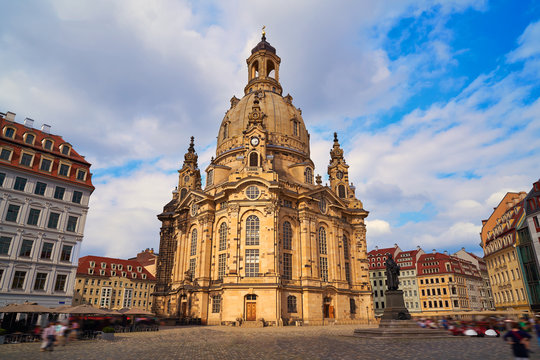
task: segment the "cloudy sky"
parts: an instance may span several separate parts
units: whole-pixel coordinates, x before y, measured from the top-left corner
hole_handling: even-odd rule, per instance
[[[26,116],[52,126],[52,132],[61,135],[92,163],[94,190],[81,253],[127,258],[148,247],[159,248],[159,223],[156,216],[171,197],[191,134],[195,136],[200,168],[204,170],[214,153],[218,127],[233,95],[241,98],[247,75],[245,60],[259,40],[261,25],[267,25],[267,38],[282,59],[279,77],[285,94],[291,93],[311,134],[311,150],[317,173],[325,175],[334,130],[338,132],[358,195],[369,212],[368,248],[400,245],[403,250],[420,246],[426,250],[455,251],[463,247],[480,255],[480,224],[508,191],[528,191],[540,175],[540,3],[533,1],[418,0],[372,1],[280,1],[83,0],[3,1],[0,28],[0,112],[13,111],[20,123]]]

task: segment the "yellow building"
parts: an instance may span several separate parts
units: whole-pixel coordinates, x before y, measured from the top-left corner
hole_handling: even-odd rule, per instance
[[[523,203],[526,193],[507,193],[488,220],[483,221],[483,228],[481,233],[484,250],[484,258],[486,262],[492,288],[496,310],[530,310],[530,306],[521,267],[516,248],[516,225],[523,211]]]
[[[154,309],[161,316],[175,319],[200,318],[203,325],[263,320],[271,325],[299,321],[308,324],[367,322],[373,318],[372,294],[369,280],[364,219],[368,214],[354,194],[355,189],[349,181],[348,168],[336,134],[328,168],[329,184],[324,186],[320,176],[314,177],[314,165],[310,157],[309,134],[304,124],[301,110],[294,106],[292,95],[283,96],[279,76],[279,68],[281,60],[264,36],[247,60],[248,80],[242,100],[234,97],[218,131],[216,156],[206,170],[206,185],[203,189],[192,137],[183,167],[179,171],[178,189],[158,217],[162,221]]]
[[[93,256],[80,257],[75,282],[75,287],[72,305],[90,304],[96,307],[113,309],[132,308],[137,308],[151,311],[152,305],[152,295],[156,281],[155,277],[151,274],[137,261]]]

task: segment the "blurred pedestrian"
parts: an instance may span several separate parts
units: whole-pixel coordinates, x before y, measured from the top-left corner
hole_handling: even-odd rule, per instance
[[[504,335],[503,339],[511,344],[514,357],[516,360],[521,359],[525,359],[529,358],[529,341],[531,337],[526,331],[522,330],[517,322],[512,322],[512,329]]]
[[[55,340],[55,332],[56,334],[55,322],[51,322],[48,327],[43,330],[42,335],[43,343],[42,343],[40,351],[47,351],[45,350],[53,351],[54,344]]]
[[[537,339],[540,347],[540,319],[537,319],[535,324],[534,327],[537,337]]]
[[[69,336],[70,341],[79,339],[78,338],[79,328],[80,328],[79,323],[76,321],[74,321],[71,325]]]

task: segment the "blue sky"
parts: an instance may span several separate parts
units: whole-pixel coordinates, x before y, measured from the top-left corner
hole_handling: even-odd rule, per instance
[[[5,3],[2,8],[4,16],[0,28],[0,111],[14,111],[19,121],[27,117],[52,125],[52,131],[70,141],[91,163],[96,192],[92,195],[82,254],[130,257],[143,248],[160,246],[158,214],[171,197],[191,134],[195,136],[202,171],[215,153],[215,140],[220,122],[232,96],[241,97],[247,76],[245,61],[251,48],[259,41],[261,25],[267,25],[267,38],[281,56],[280,79],[285,94],[291,93],[311,134],[311,150],[317,173],[325,175],[334,130],[338,132],[358,195],[370,213],[368,220],[368,248],[400,245],[402,249],[419,247],[453,252],[463,247],[480,254],[479,235],[481,224],[507,191],[528,191],[539,176],[536,165],[540,157],[540,5],[534,1],[417,0],[382,1],[200,1],[163,0],[93,1],[48,0]]]

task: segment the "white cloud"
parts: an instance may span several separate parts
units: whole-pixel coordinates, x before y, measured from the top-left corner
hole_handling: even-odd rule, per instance
[[[382,235],[389,234],[391,233],[390,224],[387,222],[383,220],[373,219],[375,220],[367,220],[365,221],[368,234],[371,236],[371,235],[376,236]]]

